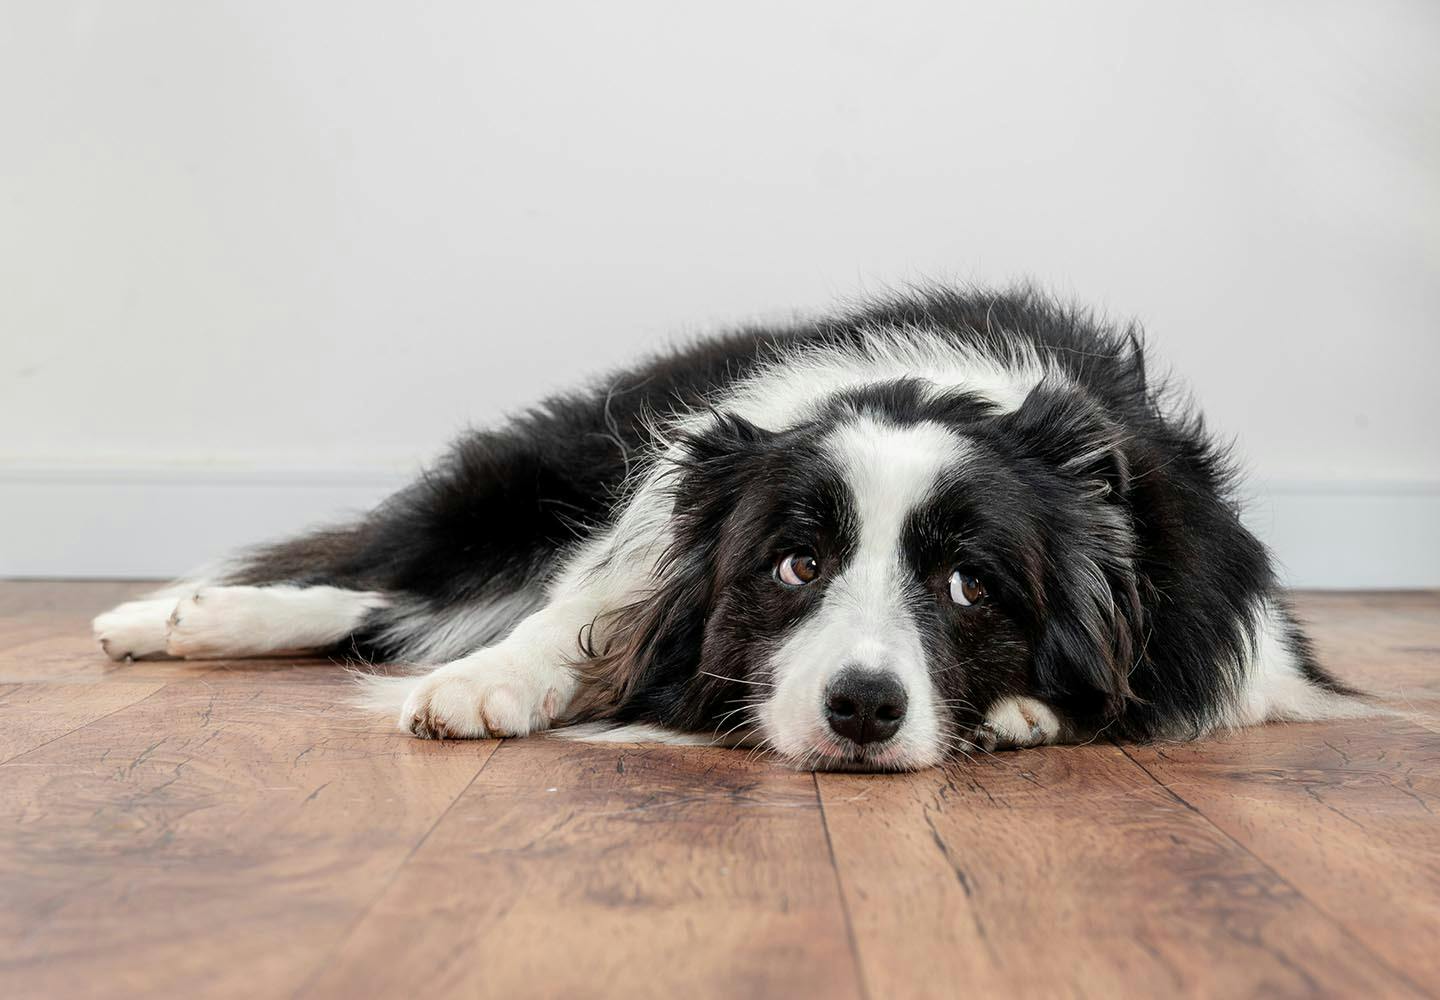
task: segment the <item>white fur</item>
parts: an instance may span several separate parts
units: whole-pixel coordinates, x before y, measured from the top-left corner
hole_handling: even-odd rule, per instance
[[[1048,705],[1034,698],[1020,696],[1004,698],[994,704],[987,713],[983,728],[994,742],[996,748],[1023,748],[1055,743],[1061,738],[1063,730],[1061,720]]]
[[[113,660],[161,658],[166,657],[166,636],[168,619],[177,602],[172,598],[150,598],[123,603],[96,617],[92,624],[94,637],[107,656]]]
[[[438,611],[419,601],[400,601],[386,610],[379,631],[379,641],[399,647],[401,659],[418,664],[441,664],[454,660],[499,641],[518,623],[543,605],[546,596],[538,586],[525,586],[515,591],[462,606],[451,606]]]
[[[277,585],[201,587],[177,602],[168,622],[166,649],[171,655],[194,659],[264,656],[284,652],[301,652],[328,647],[353,633],[369,613],[389,603],[383,595],[324,586],[304,587]]]
[[[745,747],[755,742],[750,733],[715,734],[679,731],[655,725],[640,723],[617,725],[602,722],[576,725],[555,731],[554,735],[559,738],[583,742],[648,745]]]
[[[411,685],[399,715],[399,727],[414,734],[454,738],[479,738],[524,735],[545,728],[568,707],[579,683],[571,663],[579,655],[578,623],[603,609],[583,600],[556,602],[522,621],[505,640],[437,669]]]
[[[328,587],[266,586],[204,586],[192,584],[169,591],[180,596],[157,597],[124,604],[94,619],[95,636],[108,656],[117,660],[165,655],[190,659],[235,658],[312,650],[328,646],[351,634],[370,612],[386,605],[383,595]]]
[[[1047,367],[1029,345],[1016,344],[1007,358],[958,344],[952,332],[921,329],[870,328],[855,344],[811,343],[784,348],[716,402],[719,408],[765,428],[778,429],[793,427],[811,417],[817,408],[839,393],[865,386],[902,379],[916,379],[932,384],[937,391],[969,391],[989,400],[1003,413],[1017,410],[1032,390],[1046,377]],[[686,429],[702,428],[710,415],[702,413],[687,420]]]
[[[770,661],[776,689],[758,713],[765,736],[783,754],[803,762],[818,752],[839,750],[823,715],[824,692],[832,677],[847,665],[895,673],[906,689],[909,706],[902,726],[878,763],[898,767],[918,767],[937,762],[943,755],[940,725],[924,650],[916,625],[903,604],[912,586],[901,549],[905,520],[931,493],[937,481],[963,461],[963,440],[938,425],[925,423],[900,428],[863,417],[836,430],[827,443],[853,492],[858,529],[857,549],[839,576],[827,581],[821,607],[790,635]]]
[[[400,713],[399,728],[417,735],[447,738],[484,738],[526,735],[545,728],[568,704],[576,686],[573,670],[545,650],[501,644],[439,668],[412,685]]]
[[[1374,708],[1358,700],[1320,688],[1304,677],[1295,654],[1285,641],[1286,626],[1279,608],[1267,600],[1261,600],[1253,611],[1257,629],[1248,660],[1243,666],[1243,686],[1236,703],[1228,716],[1220,720],[1222,726],[1239,727],[1274,721],[1306,721],[1374,715]]]

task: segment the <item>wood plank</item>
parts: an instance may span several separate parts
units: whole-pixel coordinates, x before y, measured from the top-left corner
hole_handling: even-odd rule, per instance
[[[89,617],[153,584],[0,583],[0,760],[0,885],[0,995],[372,995],[377,993],[803,995],[942,996],[987,989],[1007,995],[1404,995],[1440,989],[1432,942],[1440,938],[1440,788],[1440,593],[1296,595],[1325,659],[1343,678],[1380,693],[1412,716],[1256,729],[1190,746],[1032,750],[909,776],[822,775],[815,779],[733,751],[576,745],[543,739],[493,744],[414,742],[344,708],[346,677],[332,665],[310,661],[109,664],[90,644]],[[859,957],[847,938],[847,899]],[[828,832],[844,883],[831,867]]]
[[[357,719],[337,701],[346,682],[337,668],[330,683],[207,683],[204,677],[167,684],[149,697],[0,767],[0,994],[8,998],[75,995],[251,997],[289,993],[299,987],[392,878],[403,861],[494,751],[495,743],[433,743],[400,738],[386,725]]]
[[[1258,727],[1204,743],[1125,748],[1127,753],[1174,792],[1256,856],[1376,954],[1429,989],[1440,987],[1440,800],[1440,735],[1402,720],[1366,719],[1322,724]]]
[[[724,749],[582,745],[556,740],[508,741],[413,858],[307,994],[320,997],[423,994],[428,997],[515,996],[795,997],[857,995],[856,972],[812,778]]]
[[[137,682],[124,684],[16,684],[0,685],[0,763],[4,763],[80,728],[85,725],[146,698],[165,685],[161,681]]]
[[[1416,995],[1414,990],[1273,872],[1158,785],[1115,747],[1109,745],[1030,751],[894,778],[821,774],[819,784],[869,992],[878,998],[956,995],[1138,997],[1169,996]]]

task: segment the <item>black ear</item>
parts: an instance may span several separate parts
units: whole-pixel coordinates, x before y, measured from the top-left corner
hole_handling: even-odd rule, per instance
[[[684,457],[679,460],[683,468],[693,472],[723,475],[737,461],[742,462],[771,448],[778,434],[761,427],[736,414],[713,409],[709,422],[699,429],[683,433],[676,443]]]
[[[1080,497],[1063,494],[1044,504],[1043,525],[1046,550],[1033,656],[1034,673],[1040,696],[1048,696],[1074,713],[1113,718],[1133,696],[1128,677],[1143,654],[1143,614],[1136,563],[1137,539],[1126,502],[1132,483],[1125,431],[1100,403],[1079,387],[1049,380],[1032,391],[1017,411],[994,420],[1008,451],[1039,462],[1066,478],[1094,486]]]
[[[1061,554],[1048,576],[1046,601],[1033,650],[1033,668],[1038,697],[1053,701],[1078,719],[1107,720],[1116,717],[1135,696],[1128,680],[1144,654],[1143,613],[1134,566],[1126,552],[1101,552],[1091,546],[1080,546]]]
[[[638,602],[612,613],[612,619],[602,624],[609,638],[600,644],[583,644],[591,658],[578,665],[584,679],[575,718],[639,718],[659,715],[681,724],[665,701],[679,699],[701,656],[707,620],[715,604],[725,540],[729,537],[747,485],[757,475],[776,435],[737,416],[716,411],[706,428],[680,436],[668,460],[673,463],[668,489],[672,503],[669,521],[673,538],[656,565],[652,590]]]
[[[1121,426],[1102,405],[1081,388],[1053,381],[1045,381],[1032,390],[1017,411],[1000,419],[1006,424],[1008,432],[1017,437],[1023,450],[1068,475],[1096,483],[1107,496],[1121,500],[1128,494],[1131,478],[1131,465],[1126,453],[1126,437]]]

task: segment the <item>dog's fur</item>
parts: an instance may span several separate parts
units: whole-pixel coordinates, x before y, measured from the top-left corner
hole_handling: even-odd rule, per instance
[[[372,700],[399,709],[401,728],[425,737],[515,736],[578,721],[603,739],[678,732],[765,745],[799,766],[901,769],[931,765],[953,752],[1095,738],[1190,738],[1224,726],[1354,713],[1358,702],[1319,667],[1284,602],[1265,549],[1239,522],[1229,464],[1199,422],[1150,381],[1139,336],[1027,290],[994,295],[935,289],[872,304],[841,317],[782,328],[747,328],[658,358],[579,393],[553,398],[500,429],[465,435],[440,466],[357,522],[256,551],[216,578],[116,608],[96,620],[96,635],[110,657],[229,657],[305,651],[438,667],[425,676],[373,681]],[[815,577],[807,584],[785,570],[796,565]]]

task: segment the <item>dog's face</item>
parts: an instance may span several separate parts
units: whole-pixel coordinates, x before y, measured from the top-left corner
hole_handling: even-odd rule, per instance
[[[816,420],[779,434],[726,418],[692,439],[676,485],[676,546],[664,573],[668,581],[640,617],[641,670],[630,714],[690,729],[746,730],[801,767],[901,770],[926,766],[966,747],[988,708],[1005,695],[1038,695],[1075,718],[1100,719],[1123,698],[1133,616],[1132,536],[1121,500],[1126,466],[1098,407],[1067,392],[1043,387],[1015,413],[1002,414],[974,396],[931,396],[921,384],[897,383],[836,399]]]

